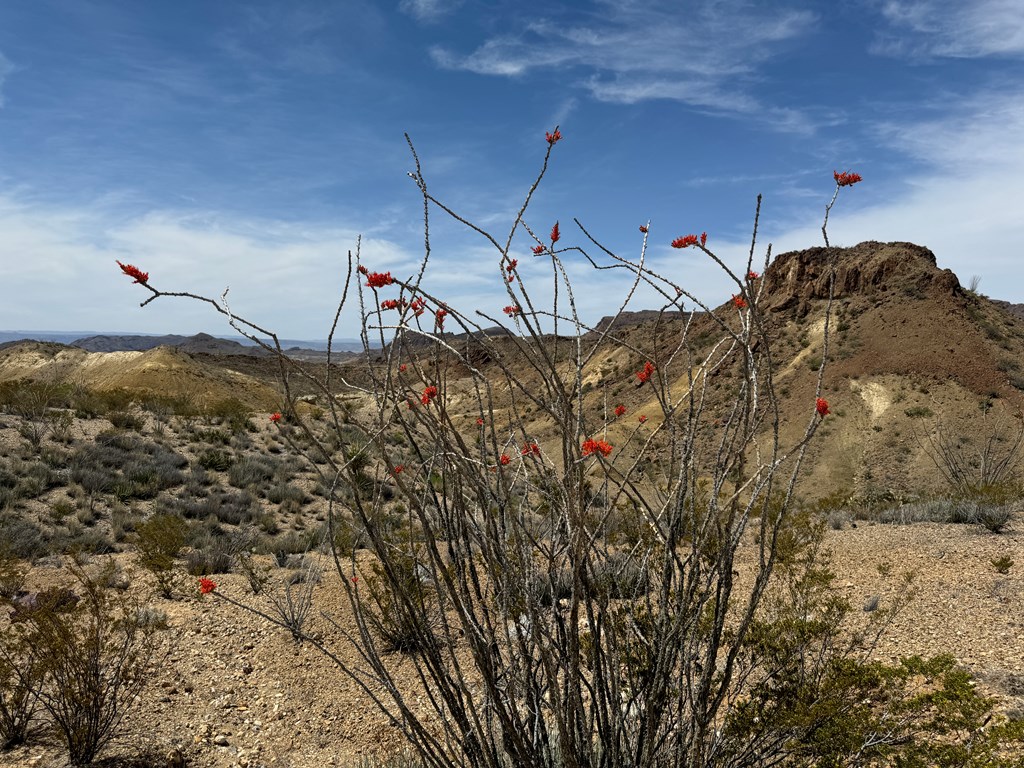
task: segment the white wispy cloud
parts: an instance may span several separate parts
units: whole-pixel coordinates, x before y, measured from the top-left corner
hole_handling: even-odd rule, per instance
[[[940,267],[953,269],[964,283],[975,273],[983,278],[983,289],[997,298],[1024,302],[1024,275],[1019,268],[1024,221],[1019,214],[1019,201],[1024,195],[1024,92],[1018,87],[992,90],[956,101],[956,111],[940,107],[949,100],[932,104],[932,115],[913,121],[881,123],[874,128],[879,142],[914,158],[920,169],[904,178],[902,188],[885,193],[873,190],[870,176],[860,185],[844,192],[829,227],[834,242],[848,246],[864,240],[909,241],[931,248],[936,255]],[[775,232],[777,252],[821,243],[820,228],[820,205],[810,204],[800,214],[808,224]]]
[[[516,77],[537,71],[561,71],[598,100],[629,104],[652,99],[669,99],[723,112],[735,112],[750,115],[764,112],[762,103],[749,91],[749,84],[759,78],[757,67],[777,54],[780,49],[812,31],[818,18],[811,10],[774,7],[759,9],[734,1],[707,3],[683,12],[677,3],[599,1],[596,11],[570,19],[535,19],[519,29],[486,39],[468,54],[437,46],[430,50],[432,58],[441,67],[494,76]],[[798,126],[801,120],[791,119],[788,127]]]
[[[462,0],[401,0],[399,7],[401,11],[410,15],[421,21],[433,22],[454,11],[462,4]]]
[[[994,56],[1019,57],[1024,54],[1024,5],[1018,0],[973,0],[966,2],[959,0],[884,0],[879,9],[892,28],[880,31],[873,47],[874,52],[886,55],[914,57],[929,57],[977,58]]]

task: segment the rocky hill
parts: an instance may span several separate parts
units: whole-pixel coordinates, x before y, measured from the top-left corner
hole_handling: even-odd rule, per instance
[[[939,268],[930,250],[910,243],[867,242],[835,251],[836,281],[824,390],[833,412],[813,445],[807,487],[823,494],[840,490],[861,497],[913,494],[935,486],[940,477],[933,460],[935,434],[956,432],[967,446],[995,437],[998,443],[1018,429],[1024,398],[1024,320],[1009,306],[964,289],[953,272]],[[236,344],[203,334],[146,352],[92,352],[49,344],[17,344],[0,351],[0,380],[57,377],[101,388],[130,388],[211,398],[233,395],[268,409],[279,402],[276,361]],[[825,333],[824,311],[829,289],[829,253],[822,247],[780,254],[765,272],[758,301],[769,327],[785,439],[796,439],[813,415],[814,392]],[[589,409],[622,403],[633,413],[657,413],[649,388],[638,387],[633,372],[647,359],[660,359],[678,340],[682,319],[644,310],[601,321],[598,328],[609,333],[603,341],[593,332],[584,341],[601,345],[584,373]],[[451,344],[465,348],[473,365],[499,375],[472,337],[452,337]],[[696,317],[689,334],[698,352],[712,343],[716,334],[708,318]],[[455,367],[450,408],[473,424],[470,387],[461,396]],[[429,364],[430,346],[412,344],[406,354]],[[356,354],[348,359],[349,376],[358,379],[366,361]],[[498,336],[493,343],[514,350],[515,338]],[[129,343],[124,340],[82,340],[92,346]],[[544,423],[527,423],[543,439]],[[686,370],[675,370],[680,387],[685,383]],[[524,363],[521,375],[527,382],[532,373]],[[728,304],[716,312],[734,314]],[[377,364],[385,358],[376,354],[369,362]]]

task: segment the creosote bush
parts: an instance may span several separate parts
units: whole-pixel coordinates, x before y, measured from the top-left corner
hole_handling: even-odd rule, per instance
[[[157,648],[157,632],[163,624],[127,593],[113,595],[103,584],[108,580],[104,569],[93,575],[74,565],[75,589],[57,588],[34,594],[25,594],[11,602],[12,618],[0,637],[0,733],[8,742],[24,739],[37,706],[46,713],[49,730],[65,745],[71,766],[88,766],[119,732],[120,725],[148,680],[147,669]]]
[[[497,236],[456,213],[431,193],[414,149],[412,178],[423,202],[425,251],[419,269],[406,277],[363,264],[360,249],[350,255],[345,289],[338,310],[353,302],[361,313],[363,364],[343,381],[326,365],[322,377],[286,358],[275,334],[232,313],[227,304],[190,293],[164,294],[139,267],[120,265],[149,295],[143,306],[165,295],[210,303],[239,331],[278,357],[285,407],[270,420],[283,440],[309,457],[328,505],[328,541],[356,623],[346,634],[359,648],[358,668],[281,615],[268,618],[321,649],[393,719],[425,765],[482,768],[626,768],[858,764],[892,759],[906,765],[984,765],[1001,740],[1020,737],[1016,723],[970,732],[992,710],[948,659],[907,660],[892,668],[869,662],[870,645],[899,606],[855,613],[835,590],[821,545],[821,526],[795,505],[795,490],[807,447],[832,410],[820,391],[830,350],[835,266],[826,226],[840,191],[862,180],[856,173],[837,171],[823,221],[822,281],[813,305],[824,317],[824,336],[815,350],[817,384],[799,437],[785,441],[775,397],[773,341],[762,305],[772,249],[757,263],[759,199],[746,263],[733,266],[716,253],[707,233],[655,236],[681,260],[692,253],[719,266],[733,296],[718,307],[699,299],[671,273],[656,272],[647,254],[653,227],[641,224],[633,256],[614,252],[577,220],[578,244],[567,245],[560,221],[529,225],[526,214],[562,134],[549,132],[542,167],[507,232]],[[431,217],[437,210],[466,226],[494,250],[493,272],[507,299],[471,313],[430,294]],[[608,322],[595,330],[580,317],[565,257],[621,277],[622,294]],[[634,414],[587,381],[612,346],[626,359],[610,392],[644,410]],[[661,302],[647,334],[629,336],[618,321],[641,290]],[[331,440],[299,410],[291,383],[300,377],[321,396]],[[519,268],[520,259],[531,259],[530,277],[544,270],[550,303]],[[373,406],[342,410],[340,392]],[[357,538],[372,554],[369,566],[354,553]],[[967,748],[930,747],[932,733],[943,743],[967,743]],[[401,666],[388,657],[395,649],[405,653]],[[936,683],[924,692],[918,682],[929,675]]]

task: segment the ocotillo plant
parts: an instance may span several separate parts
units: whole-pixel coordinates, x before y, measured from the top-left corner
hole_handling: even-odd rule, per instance
[[[526,214],[562,133],[549,133],[541,169],[505,234],[496,236],[458,214],[432,194],[412,142],[413,180],[422,198],[425,247],[418,271],[404,278],[362,263],[359,246],[349,254],[346,284],[329,334],[329,352],[343,307],[357,304],[365,353],[361,364],[315,372],[288,359],[273,332],[234,314],[225,299],[155,288],[141,268],[122,263],[121,269],[157,297],[185,297],[209,303],[237,330],[276,354],[282,380],[282,410],[271,417],[283,436],[314,459],[329,493],[332,555],[350,601],[355,623],[337,622],[362,655],[360,665],[347,664],[312,637],[402,729],[425,763],[432,766],[686,766],[758,764],[782,753],[798,725],[754,726],[731,715],[766,689],[765,611],[792,623],[771,588],[779,570],[813,572],[813,538],[793,525],[794,491],[806,447],[830,409],[820,389],[828,350],[831,297],[824,304],[825,336],[817,394],[807,402],[803,434],[786,445],[781,433],[771,333],[761,306],[771,247],[758,256],[759,196],[746,263],[731,267],[705,233],[665,237],[665,243],[712,260],[736,288],[722,307],[702,300],[673,275],[656,272],[649,263],[650,222],[639,227],[636,256],[616,254],[576,220],[580,244],[567,246],[560,222],[531,228]],[[476,232],[494,249],[494,276],[507,294],[507,305],[470,312],[423,290],[432,257],[431,218],[438,210]],[[622,292],[611,320],[593,328],[581,319],[565,259],[568,253],[598,269],[622,274]],[[618,322],[641,290],[661,301],[651,334],[637,342]],[[616,387],[634,387],[632,410],[595,390],[601,360],[612,350],[621,362]],[[303,376],[321,393],[330,439],[298,404],[291,386]],[[543,304],[519,268],[522,258],[547,268],[551,301]],[[811,664],[793,636],[773,649],[773,664]],[[828,246],[827,219],[841,189],[860,180],[858,174],[837,172],[821,230]],[[794,591],[789,608],[823,600],[817,581]],[[389,652],[404,652],[417,672],[398,679]],[[744,541],[752,548],[747,573],[739,577],[738,550]],[[359,394],[370,407],[341,407],[338,394]],[[356,541],[372,552],[372,564],[357,568]]]

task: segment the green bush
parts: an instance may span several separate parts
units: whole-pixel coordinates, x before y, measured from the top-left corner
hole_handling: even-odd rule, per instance
[[[234,457],[229,451],[216,449],[209,449],[204,451],[197,458],[197,463],[201,468],[212,471],[226,471],[230,469],[234,462]]]
[[[174,563],[186,541],[189,525],[179,516],[164,513],[153,515],[147,520],[136,527],[135,543],[139,556],[139,564],[155,576],[160,593],[166,598],[172,597],[175,582]]]
[[[156,627],[151,621],[140,621],[140,606],[126,594],[115,598],[101,586],[103,576],[93,577],[80,568],[74,568],[79,594],[63,588],[40,594],[16,610],[9,629],[3,634],[0,653],[7,670],[14,669],[19,683],[29,688],[41,707],[47,712],[54,732],[67,749],[69,762],[76,767],[89,765],[118,732],[125,717],[150,677],[148,670],[157,646]]]

